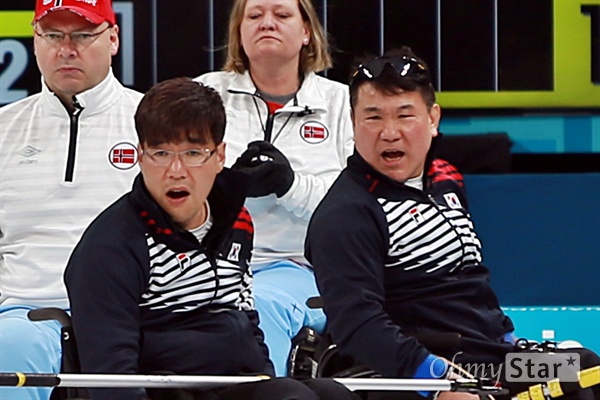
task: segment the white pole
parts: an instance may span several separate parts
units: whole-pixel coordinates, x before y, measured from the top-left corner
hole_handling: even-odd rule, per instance
[[[8,373],[0,373],[0,386],[46,386],[100,388],[136,388],[140,387],[149,388],[216,388],[240,383],[255,382],[271,379],[267,376],[218,376],[196,375],[147,375],[125,374],[62,374]],[[455,381],[434,379],[359,378],[331,378],[351,390],[410,391],[446,391],[460,389],[454,386],[462,380]]]
[[[114,374],[58,374],[60,382],[57,386],[66,387],[93,387],[130,388],[134,387],[155,388],[213,388],[241,383],[261,381],[271,379],[267,376],[206,376],[164,375],[136,375],[124,374],[120,375]]]
[[[452,381],[436,379],[406,379],[384,378],[332,378],[337,382],[345,386],[352,391],[360,390],[369,391],[373,390],[382,391],[450,391],[452,388]]]

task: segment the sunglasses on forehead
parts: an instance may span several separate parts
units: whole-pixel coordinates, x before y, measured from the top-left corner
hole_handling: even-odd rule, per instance
[[[379,78],[386,67],[389,66],[402,78],[426,78],[429,82],[429,74],[427,68],[415,58],[407,56],[401,56],[397,57],[388,57],[378,58],[372,61],[360,65],[352,74],[350,80],[350,85],[363,80],[370,80]]]

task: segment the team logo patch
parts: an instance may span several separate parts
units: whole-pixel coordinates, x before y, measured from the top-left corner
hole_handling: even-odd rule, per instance
[[[189,266],[191,262],[189,257],[188,255],[184,253],[181,253],[176,256],[177,261],[181,271],[185,270]]]
[[[229,261],[238,262],[241,248],[241,244],[234,242],[232,245],[228,255],[227,258]]]
[[[420,212],[418,208],[419,207],[412,207],[408,212],[411,217],[414,221],[415,223],[419,224],[424,221],[423,217]]]
[[[329,134],[328,129],[324,125],[319,122],[313,121],[309,121],[302,125],[300,129],[300,134],[303,140],[311,144],[316,144],[320,143],[324,141],[328,138]]]
[[[447,193],[443,196],[449,208],[454,209],[458,209],[462,208],[462,205],[457,195],[456,194],[452,192],[453,193]]]
[[[122,142],[115,145],[110,151],[108,156],[109,158],[109,162],[116,168],[122,170],[127,170],[133,168],[137,164],[138,158],[137,148],[132,143]]]

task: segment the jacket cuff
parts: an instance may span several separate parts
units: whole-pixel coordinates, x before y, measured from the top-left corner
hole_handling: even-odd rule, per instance
[[[440,379],[445,377],[447,373],[448,369],[448,365],[445,360],[441,358],[434,355],[429,355],[417,368],[412,378],[419,379]],[[424,397],[430,398],[434,392],[426,391],[417,391],[418,394]]]

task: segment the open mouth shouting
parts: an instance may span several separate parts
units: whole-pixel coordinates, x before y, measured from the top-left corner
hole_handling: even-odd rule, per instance
[[[403,151],[399,150],[385,150],[382,154],[383,159],[387,162],[391,162],[400,161],[405,154]]]
[[[166,196],[171,200],[177,201],[181,201],[188,197],[191,194],[185,189],[172,189],[168,191],[167,190]]]

